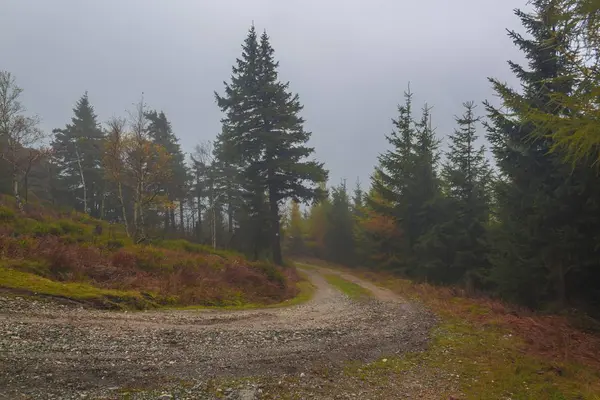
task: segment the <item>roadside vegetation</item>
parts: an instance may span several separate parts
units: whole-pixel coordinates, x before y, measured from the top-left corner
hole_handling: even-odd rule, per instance
[[[396,379],[401,380],[415,374],[440,380],[436,388],[441,397],[462,395],[469,399],[600,399],[600,338],[595,321],[581,315],[565,315],[543,314],[484,296],[470,296],[460,288],[438,286],[402,279],[388,272],[346,268],[311,260],[311,262],[350,273],[389,289],[409,300],[420,303],[439,316],[439,325],[434,329],[428,351],[411,353],[398,357],[391,357],[369,364],[349,364],[343,373],[347,378],[375,388]]]
[[[275,304],[295,297],[300,291],[297,285],[299,278],[294,269],[277,267],[265,262],[250,262],[236,252],[220,250],[182,240],[159,240],[135,245],[119,225],[107,223],[76,212],[61,212],[30,203],[22,214],[17,211],[13,198],[0,197],[0,288],[6,292],[32,294],[70,299],[105,308],[131,308],[140,309],[161,306],[234,306]]]

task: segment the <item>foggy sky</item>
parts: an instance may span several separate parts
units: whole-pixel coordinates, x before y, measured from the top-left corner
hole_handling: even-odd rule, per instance
[[[461,102],[494,99],[487,76],[514,83],[506,63],[508,59],[521,60],[521,55],[506,35],[506,27],[523,31],[512,9],[525,7],[526,0],[240,0],[235,1],[215,0],[3,0],[0,6],[0,69],[11,71],[24,91],[23,102],[28,109],[42,118],[42,128],[48,132],[69,122],[74,104],[86,90],[102,123],[112,116],[124,116],[143,91],[149,107],[165,111],[185,152],[191,152],[195,144],[213,138],[220,130],[221,113],[215,103],[213,91],[221,91],[252,21],[259,31],[267,30],[280,65],[280,75],[301,98],[307,130],[314,132],[310,144],[316,148],[316,156],[330,171],[330,183],[336,184],[344,177],[352,187],[358,176],[366,187],[377,156],[387,148],[384,135],[391,131],[390,118],[396,117],[396,110],[409,81],[415,96],[415,108],[426,102],[433,106],[433,122],[441,139],[454,129],[454,114],[462,113]]]

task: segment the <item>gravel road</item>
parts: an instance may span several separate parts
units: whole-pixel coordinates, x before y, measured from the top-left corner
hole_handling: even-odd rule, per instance
[[[0,297],[0,399],[106,399],[121,398],[124,389],[155,388],[167,387],[175,382],[186,382],[189,398],[209,398],[205,385],[210,379],[227,377],[304,376],[315,367],[337,369],[346,361],[354,360],[366,362],[392,355],[423,348],[435,318],[417,306],[406,302],[391,292],[344,273],[344,278],[364,286],[373,293],[373,299],[358,302],[352,301],[327,283],[321,273],[340,273],[320,268],[311,268],[304,271],[316,287],[315,295],[308,303],[289,307],[238,311],[201,311],[165,310],[141,312],[114,312],[87,309],[77,305],[27,299],[11,296]],[[245,399],[261,398],[260,392],[254,390],[224,392],[222,397]],[[172,395],[166,394],[148,398],[170,399]]]

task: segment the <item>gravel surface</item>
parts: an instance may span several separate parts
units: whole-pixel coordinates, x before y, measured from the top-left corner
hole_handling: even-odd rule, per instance
[[[210,379],[249,377],[305,376],[318,365],[321,369],[338,369],[345,361],[354,360],[368,362],[387,356],[420,349],[426,345],[428,333],[434,323],[433,316],[415,305],[405,302],[391,292],[345,274],[341,276],[370,289],[375,299],[355,303],[327,284],[321,273],[338,273],[320,268],[304,271],[316,287],[315,295],[308,303],[292,307],[237,311],[197,311],[167,310],[140,312],[112,312],[86,309],[78,305],[33,300],[10,296],[0,297],[0,399],[44,399],[121,398],[124,391],[139,388],[145,388],[145,393],[133,394],[131,398],[173,399],[178,398],[202,399],[207,398],[250,399],[261,398],[261,387],[246,382],[243,387],[216,389],[210,387]],[[181,386],[181,394],[171,391],[162,393],[161,388]]]

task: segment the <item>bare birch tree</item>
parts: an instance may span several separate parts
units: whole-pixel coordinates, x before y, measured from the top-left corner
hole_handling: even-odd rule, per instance
[[[127,216],[123,191],[123,186],[126,175],[124,159],[125,145],[126,136],[125,132],[126,122],[124,119],[115,117],[108,121],[108,133],[106,141],[103,162],[104,169],[108,180],[114,184],[116,188],[118,201],[121,208],[123,222],[125,227],[126,233],[129,238],[130,232]]]
[[[133,224],[134,228],[134,236],[137,243],[146,240],[146,212],[149,207],[157,205],[165,200],[160,197],[161,188],[171,175],[169,166],[170,156],[163,147],[152,142],[149,137],[147,129],[146,106],[142,97],[139,102],[135,105],[135,109],[130,113],[130,120],[131,132],[125,143],[125,149],[124,160],[128,175],[126,182],[131,188],[134,196]]]
[[[19,99],[23,91],[16,83],[14,76],[10,72],[4,71],[0,71],[0,142],[4,143],[1,155],[9,163],[11,170],[11,183],[13,194],[16,200],[17,207],[22,211],[23,205],[20,195],[19,183],[24,175],[28,161],[27,150],[39,143],[43,138],[43,132],[38,128],[39,120],[38,116],[25,116],[26,109],[22,104]]]

